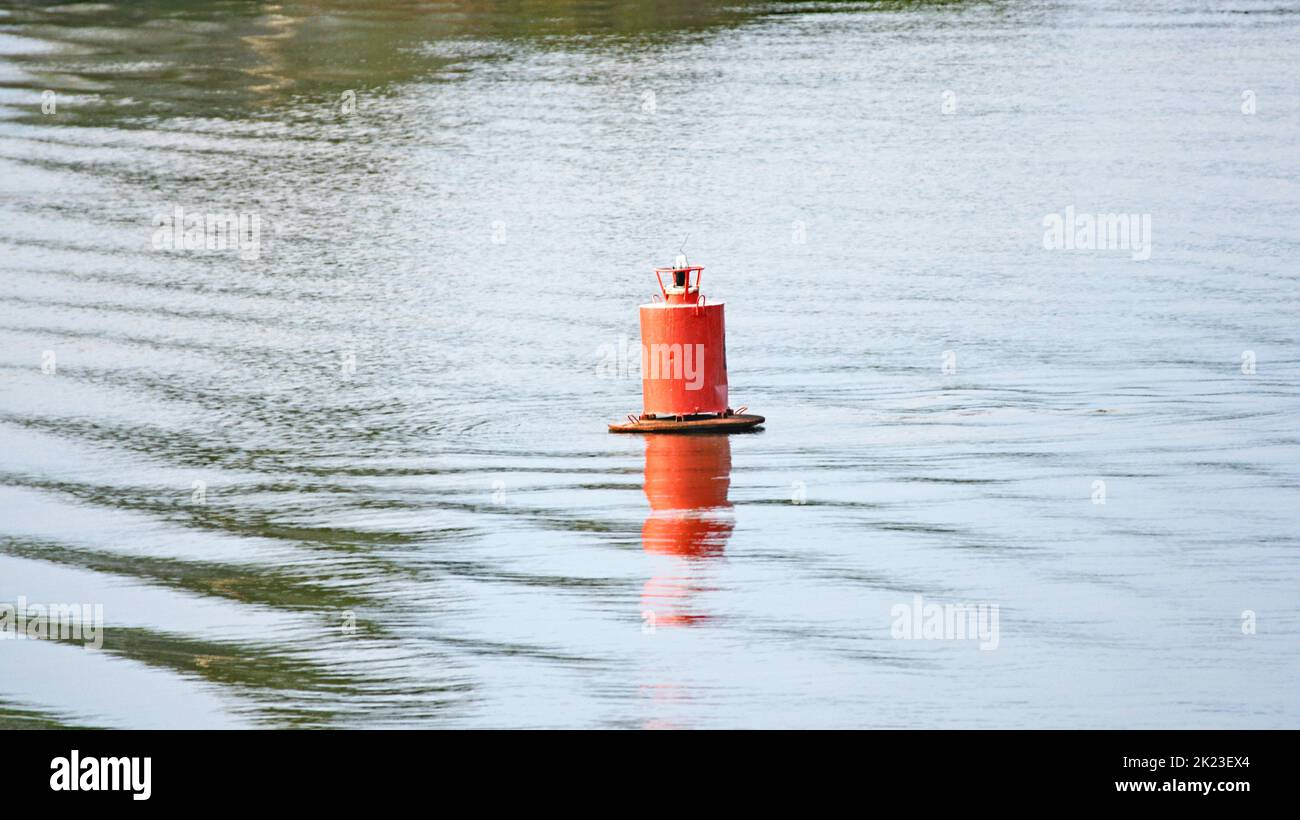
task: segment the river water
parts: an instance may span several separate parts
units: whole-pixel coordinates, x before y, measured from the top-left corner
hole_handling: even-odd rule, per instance
[[[1290,2],[655,3],[590,2],[218,4],[157,3],[0,4],[0,603],[102,605],[102,641],[0,639],[0,725],[454,727],[1297,727],[1300,644],[1300,297],[1300,5]],[[636,309],[683,243],[711,302],[726,302],[731,401],[768,418],[750,435],[652,438],[608,434],[606,425],[640,409]],[[1045,227],[1068,214],[1132,214],[1150,242],[1127,248],[1046,247]],[[167,249],[166,223],[181,213],[243,215],[244,248]],[[991,632],[926,636],[941,605],[978,608]]]

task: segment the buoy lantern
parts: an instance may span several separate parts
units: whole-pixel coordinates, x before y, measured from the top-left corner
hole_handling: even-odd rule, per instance
[[[661,293],[651,302],[640,306],[643,412],[629,415],[628,422],[608,425],[611,432],[712,432],[750,430],[766,420],[761,416],[745,414],[746,407],[734,412],[729,406],[723,303],[708,303],[700,289],[703,267],[689,264],[680,256],[674,266],[654,269]]]

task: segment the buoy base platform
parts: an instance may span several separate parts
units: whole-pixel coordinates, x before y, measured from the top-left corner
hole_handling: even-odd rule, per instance
[[[629,422],[610,424],[609,431],[616,433],[696,433],[742,432],[751,430],[764,423],[765,417],[756,415],[740,414],[731,415],[685,416],[680,420],[673,417],[662,417],[654,418],[629,416]]]

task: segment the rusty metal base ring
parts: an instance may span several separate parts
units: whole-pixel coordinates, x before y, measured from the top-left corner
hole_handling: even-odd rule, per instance
[[[608,428],[611,433],[664,433],[741,432],[752,430],[765,422],[765,417],[738,413],[727,416],[685,416],[680,421],[674,418],[638,418],[629,415],[630,422],[610,424]]]

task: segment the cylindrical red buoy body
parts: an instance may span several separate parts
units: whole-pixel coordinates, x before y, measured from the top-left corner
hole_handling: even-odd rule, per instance
[[[699,292],[700,266],[656,269],[664,301],[641,305],[640,312],[642,351],[643,415],[652,417],[707,415],[723,415],[728,409],[724,308],[722,303],[709,304]]]

